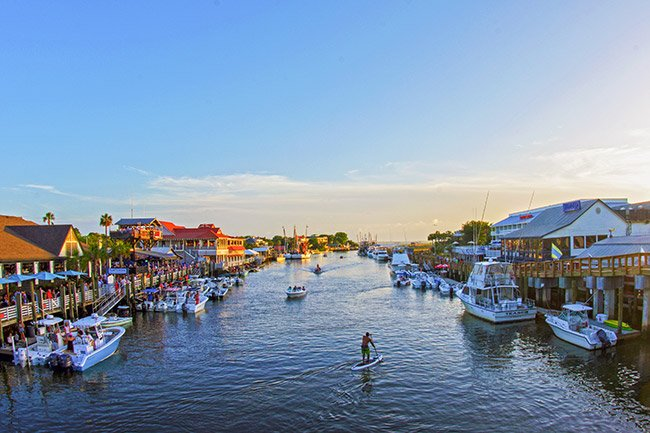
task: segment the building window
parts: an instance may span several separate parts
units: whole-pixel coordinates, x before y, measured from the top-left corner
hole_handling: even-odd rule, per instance
[[[587,236],[586,239],[586,247],[588,248],[592,245],[597,242],[597,236],[593,235],[591,236]]]
[[[585,248],[585,237],[583,236],[574,236],[573,239],[573,248],[576,249],[581,249]]]
[[[597,238],[598,241],[600,241],[608,238],[608,235],[598,235]]]

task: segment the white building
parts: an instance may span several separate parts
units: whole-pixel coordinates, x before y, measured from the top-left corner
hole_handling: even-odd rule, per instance
[[[548,260],[552,258],[551,252],[553,245],[557,248],[563,258],[577,256],[594,243],[612,236],[624,236],[627,232],[628,225],[624,218],[599,198],[589,200],[579,200],[549,207],[542,211],[529,223],[523,228],[504,235],[502,248],[504,258],[511,261],[534,260]]]

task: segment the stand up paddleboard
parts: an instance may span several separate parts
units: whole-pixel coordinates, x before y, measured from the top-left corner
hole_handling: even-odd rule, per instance
[[[360,362],[351,367],[351,370],[354,371],[363,370],[371,367],[374,366],[383,361],[383,355],[378,355],[377,357],[371,358],[370,362],[366,363]]]

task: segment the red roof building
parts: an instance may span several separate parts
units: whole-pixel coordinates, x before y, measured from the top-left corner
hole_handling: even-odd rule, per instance
[[[164,229],[163,239],[158,245],[171,247],[177,253],[185,253],[187,259],[202,257],[209,261],[213,261],[224,268],[239,266],[244,263],[245,256],[244,239],[231,236],[224,234],[221,229],[213,224],[201,224],[195,228],[189,228],[165,221],[159,221]]]

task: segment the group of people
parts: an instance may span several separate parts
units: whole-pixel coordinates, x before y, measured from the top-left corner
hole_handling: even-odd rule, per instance
[[[306,291],[305,286],[295,286],[291,287],[291,285],[288,289],[295,292],[298,291]]]

